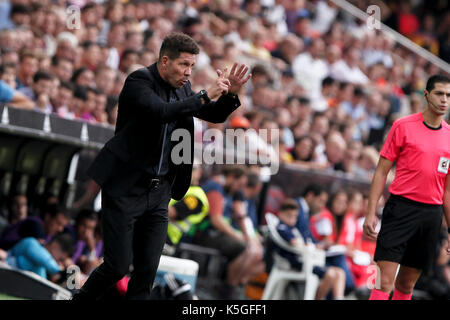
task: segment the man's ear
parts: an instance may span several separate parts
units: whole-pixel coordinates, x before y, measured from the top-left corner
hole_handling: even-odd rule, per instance
[[[171,59],[167,56],[165,55],[163,56],[162,56],[160,60],[161,64],[161,66],[162,66],[166,67],[168,64],[170,60]]]
[[[424,93],[424,97],[427,98],[428,98],[429,93],[425,88]]]

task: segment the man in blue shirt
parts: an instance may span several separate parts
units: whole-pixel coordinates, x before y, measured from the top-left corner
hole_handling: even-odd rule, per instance
[[[297,220],[295,227],[299,230],[305,240],[308,241],[315,242],[311,232],[309,222],[310,216],[315,214],[319,212],[325,206],[328,199],[328,194],[323,187],[315,183],[311,183],[304,189],[303,196],[296,198],[299,208],[299,212]]]
[[[34,107],[34,102],[27,98],[26,96],[19,92],[15,90],[6,83],[4,81],[0,80],[0,104],[5,103],[9,106],[26,109],[33,109]]]

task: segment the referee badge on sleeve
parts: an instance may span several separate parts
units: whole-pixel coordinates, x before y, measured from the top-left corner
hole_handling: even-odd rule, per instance
[[[444,157],[440,157],[440,159],[438,167],[438,172],[445,173],[443,174],[448,174],[448,172],[450,164],[450,159]]]

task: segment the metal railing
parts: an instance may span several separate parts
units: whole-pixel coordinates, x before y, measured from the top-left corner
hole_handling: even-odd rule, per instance
[[[425,49],[421,47],[403,35],[384,24],[380,20],[380,30],[388,34],[393,37],[395,41],[428,61],[436,66],[440,69],[449,74],[450,74],[450,65],[446,62],[441,59]],[[350,14],[363,21],[367,21],[370,16],[365,12],[361,10],[352,4],[345,0],[329,0],[340,8]]]

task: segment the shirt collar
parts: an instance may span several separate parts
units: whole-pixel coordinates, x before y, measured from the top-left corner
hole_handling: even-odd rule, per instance
[[[157,64],[155,61],[155,63],[148,67],[150,71],[150,72],[154,74],[156,80],[160,86],[166,90],[171,91],[169,90],[173,90],[177,89],[173,87],[167,82],[162,78],[157,68]]]
[[[305,214],[309,216],[310,212],[310,209],[308,204],[306,200],[302,197],[300,198],[300,202],[304,210]]]

